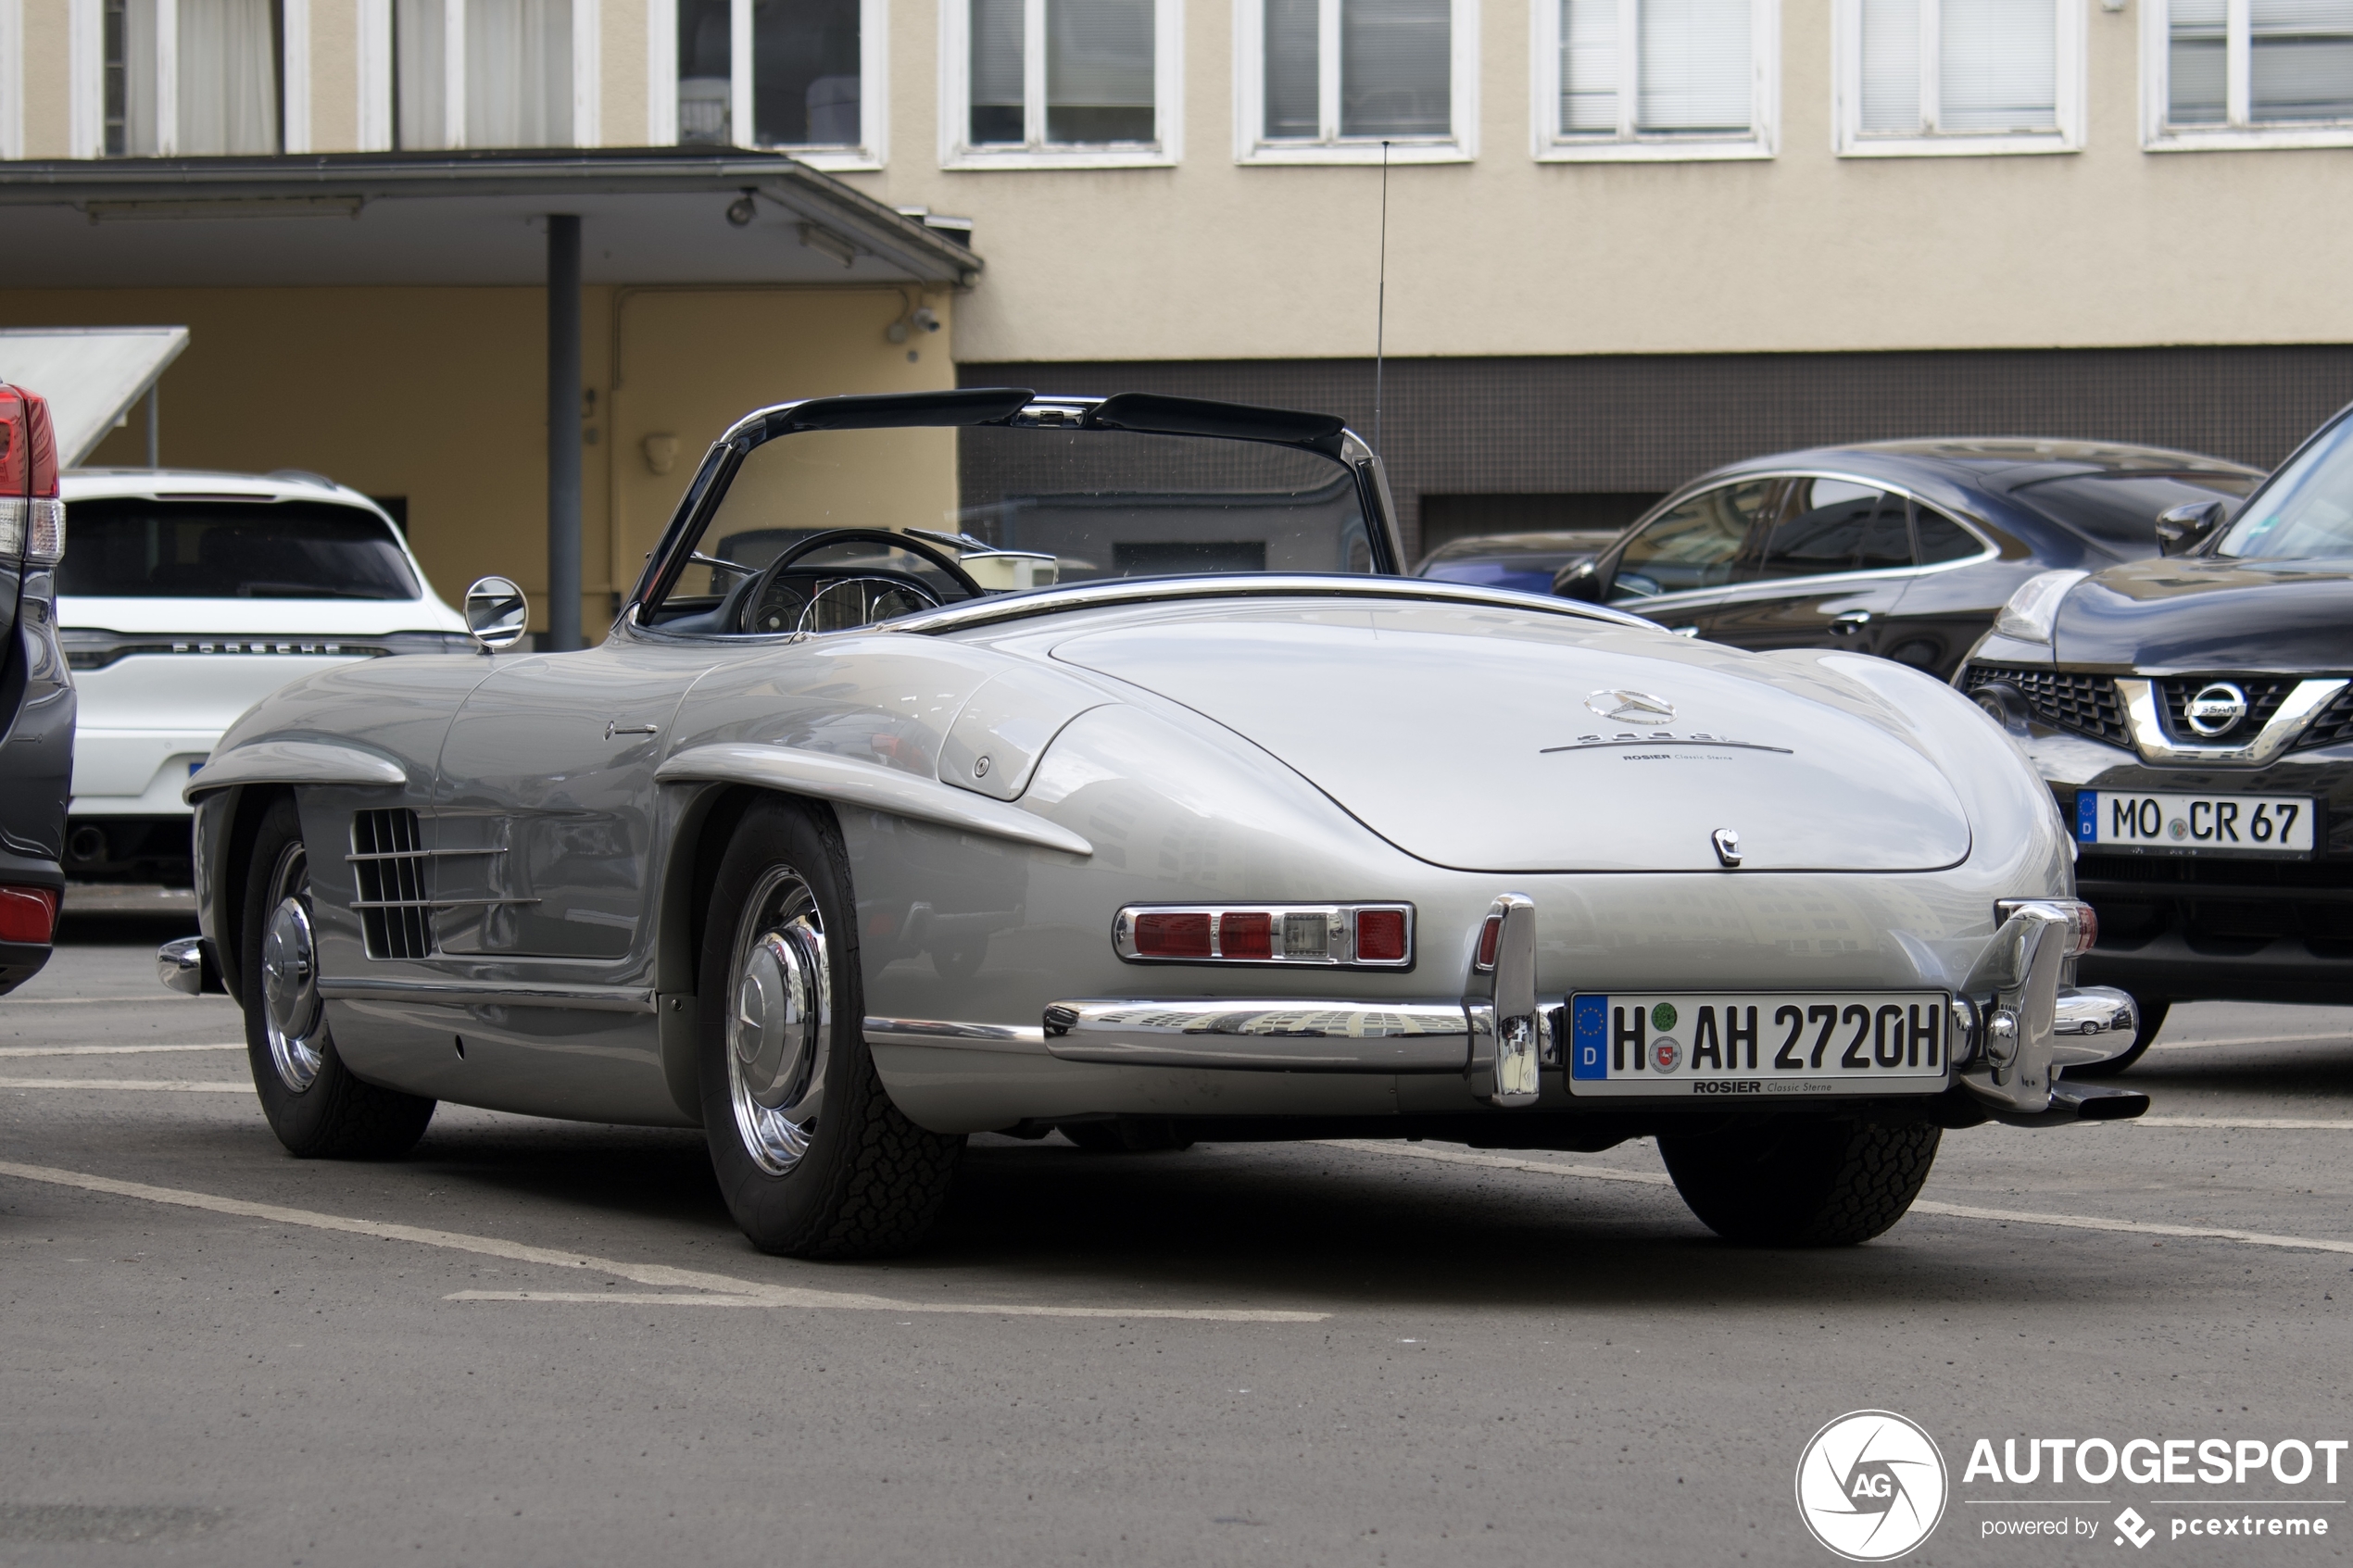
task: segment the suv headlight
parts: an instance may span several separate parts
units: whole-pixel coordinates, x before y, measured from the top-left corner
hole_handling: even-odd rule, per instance
[[[2042,572],[2023,582],[2000,611],[1994,628],[1999,634],[2026,642],[2050,644],[2057,610],[2071,587],[2091,574],[2079,569]]]

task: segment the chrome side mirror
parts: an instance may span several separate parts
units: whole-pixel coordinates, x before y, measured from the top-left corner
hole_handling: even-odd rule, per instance
[[[1604,596],[1604,585],[1597,558],[1589,558],[1565,566],[1555,576],[1551,589],[1554,596],[1585,602],[1600,603]]]
[[[2155,522],[2155,531],[2160,555],[2169,557],[2189,554],[2213,533],[2224,520],[2226,506],[2220,500],[2183,504],[2159,514]]]
[[[478,579],[467,591],[462,610],[471,636],[484,654],[493,654],[513,646],[525,633],[528,618],[528,603],[522,590],[510,580],[497,575]]]

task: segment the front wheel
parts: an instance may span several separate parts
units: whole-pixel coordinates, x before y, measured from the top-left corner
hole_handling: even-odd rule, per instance
[[[846,850],[828,810],[770,799],[749,808],[732,835],[710,904],[700,976],[699,1086],[704,1126],[714,1171],[732,1216],[761,1250],[802,1258],[854,1258],[902,1251],[923,1239],[945,1200],[964,1139],[922,1130],[897,1110],[881,1083],[862,1034],[863,1003],[855,914]]]
[[[1859,1244],[1886,1231],[1903,1217],[1922,1188],[1938,1149],[1942,1131],[1931,1123],[1890,1126],[1825,1118],[1788,1117],[1757,1126],[1712,1135],[1660,1136],[1657,1143],[1669,1173],[1692,1213],[1719,1236],[1737,1244],[1779,1247],[1824,1247]]]
[[[250,1066],[265,1116],[284,1148],[302,1158],[390,1159],[407,1153],[422,1137],[434,1112],[436,1101],[362,1082],[343,1064],[332,1037],[318,985],[318,959],[308,857],[296,802],[283,797],[271,805],[257,834],[246,880],[242,917],[243,992]]]

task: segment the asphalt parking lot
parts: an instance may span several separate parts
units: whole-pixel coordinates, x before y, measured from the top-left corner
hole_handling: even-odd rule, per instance
[[[2343,1436],[2353,1295],[2353,1011],[2220,1005],[2182,1008],[2132,1081],[2157,1102],[2140,1125],[1950,1134],[1922,1204],[1877,1243],[1822,1254],[1728,1248],[1687,1215],[1646,1144],[1597,1155],[1491,1154],[1438,1146],[1204,1146],[1182,1154],[1094,1156],[1062,1143],[975,1138],[942,1234],[922,1255],[881,1264],[798,1264],[751,1251],[721,1207],[698,1135],[563,1124],[445,1107],[414,1157],[388,1165],[300,1163],[283,1155],[255,1106],[233,1006],[161,991],[148,957],[171,925],[120,918],[76,924],[49,969],[0,1011],[0,1562],[1824,1563],[1792,1496],[1799,1452],[1824,1422],[1858,1408],[1900,1411],[1933,1434],[1951,1474],[1944,1522],[1908,1561],[2338,1561],[2353,1540],[2352,1476],[2108,1486],[1963,1476],[1976,1439],[2323,1440]],[[2252,1524],[2218,1541],[2171,1526],[2219,1511]],[[2134,1548],[2108,1521],[2129,1507],[2155,1532]],[[2327,1534],[2265,1534],[2271,1517],[2328,1522]],[[2068,1533],[2019,1535],[2015,1522],[2057,1519]]]

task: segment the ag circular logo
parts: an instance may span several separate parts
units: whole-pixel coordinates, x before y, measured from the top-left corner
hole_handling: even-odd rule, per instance
[[[1938,1524],[1947,1501],[1948,1477],[1941,1453],[1925,1430],[1903,1416],[1885,1411],[1858,1411],[1840,1417],[1821,1428],[1806,1445],[1796,1470],[1795,1491],[1801,1516],[1813,1536],[1832,1553],[1854,1562],[1879,1562],[1900,1557],[1923,1542]]]

